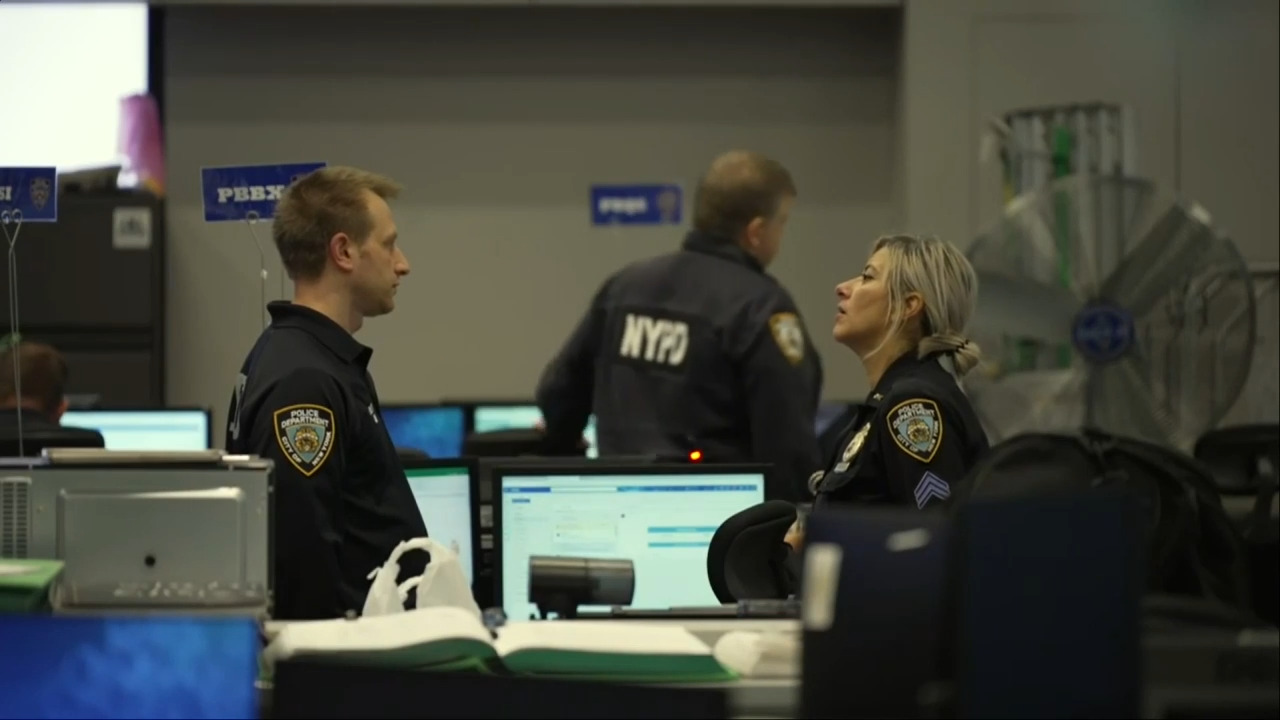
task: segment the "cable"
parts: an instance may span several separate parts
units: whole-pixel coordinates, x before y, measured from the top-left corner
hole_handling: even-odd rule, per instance
[[[258,251],[260,263],[260,300],[262,311],[262,322],[264,330],[269,323],[267,307],[267,284],[268,272],[266,266],[264,250],[255,229],[259,216],[256,211],[250,211],[245,218],[246,225]],[[283,274],[281,282],[283,294]]]

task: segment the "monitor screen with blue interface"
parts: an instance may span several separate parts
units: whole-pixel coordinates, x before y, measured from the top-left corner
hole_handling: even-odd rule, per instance
[[[256,622],[249,618],[69,617],[50,615],[0,615],[0,718],[30,718],[112,717],[119,718],[258,718],[259,706],[255,684],[259,670],[260,639]]]
[[[62,426],[94,429],[104,437],[105,449],[133,451],[190,451],[207,450],[210,446],[210,417],[207,411],[199,409],[147,409],[139,410],[69,410],[61,417]]]
[[[406,476],[430,537],[450,548],[457,553],[468,582],[473,582],[473,546],[470,469],[465,465],[454,467],[441,466],[422,468],[406,468]]]
[[[478,405],[474,407],[473,432],[489,432],[512,429],[529,428],[537,426],[542,420],[541,412],[536,405]],[[598,456],[595,417],[591,416],[584,431],[584,437],[588,445],[585,456],[593,458]]]
[[[464,408],[458,406],[438,405],[391,405],[382,407],[382,418],[395,447],[419,450],[434,458],[456,458],[462,455],[466,432],[465,413]]]
[[[522,620],[537,614],[536,606],[528,602],[528,564],[532,555],[620,559],[631,559],[635,572],[634,609],[654,609],[720,605],[707,576],[707,552],[713,534],[727,518],[764,500],[764,472],[680,472],[674,469],[650,467],[607,474],[525,474],[501,475],[501,582],[503,607],[509,618]]]

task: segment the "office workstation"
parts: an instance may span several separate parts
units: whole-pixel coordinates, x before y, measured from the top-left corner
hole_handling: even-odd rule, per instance
[[[1087,0],[771,2],[289,2],[4,2],[0,15],[0,96],[14,100],[0,119],[0,238],[8,251],[0,345],[0,717],[439,718],[1274,718],[1280,711],[1277,353],[1276,3],[1260,0],[1116,8]]]
[[[736,568],[710,565],[709,549],[725,520],[764,497],[759,467],[622,463],[584,459],[487,458],[495,493],[486,554],[478,495],[479,463],[475,458],[422,461],[405,467],[416,501],[437,540],[454,551],[482,614],[405,599],[405,614],[367,615],[338,634],[324,622],[276,622],[269,619],[269,463],[193,453],[124,454],[72,452],[5,469],[4,489],[10,498],[21,485],[31,505],[61,505],[60,515],[38,514],[26,534],[6,524],[6,564],[23,557],[59,557],[59,568],[24,596],[11,586],[4,593],[55,613],[3,616],[7,638],[40,637],[66,652],[96,652],[97,669],[80,692],[60,696],[62,713],[115,685],[110,662],[150,662],[149,681],[169,687],[177,707],[195,707],[204,693],[219,693],[212,706],[238,717],[273,711],[286,718],[329,706],[320,717],[337,717],[357,700],[343,688],[380,689],[376,704],[392,717],[414,716],[434,682],[414,679],[422,672],[449,674],[487,666],[499,673],[476,675],[474,692],[537,696],[547,715],[581,716],[572,682],[637,687],[636,704],[605,716],[642,717],[653,703],[700,708],[674,717],[864,717],[912,714],[919,687],[942,688],[930,712],[954,712],[959,696],[977,708],[1008,706],[993,676],[966,677],[964,670],[1015,661],[1039,683],[1019,701],[1034,716],[1052,716],[1070,694],[1078,706],[1170,716],[1201,707],[1250,714],[1271,706],[1266,685],[1249,688],[1277,652],[1275,633],[1262,627],[1243,633],[1225,617],[1194,629],[1197,608],[1142,595],[1141,525],[1127,498],[1083,497],[1073,509],[1061,501],[982,504],[955,519],[873,508],[811,518],[810,537],[822,551],[805,569],[828,578],[816,586],[826,607],[807,607],[778,597],[719,599],[712,586]],[[62,671],[37,664],[12,668],[9,682],[39,685],[56,694]],[[1101,683],[1095,697],[1079,697],[1077,666],[1103,646],[1111,661],[1086,673]],[[852,644],[869,652],[856,682],[827,680]],[[1016,618],[1025,625],[998,653],[984,628]],[[1089,586],[1104,560],[1119,583],[1115,596],[1099,597]],[[1070,529],[1080,522],[1114,530],[1085,547]],[[1048,637],[1045,616],[1078,620]],[[582,624],[587,634],[558,634],[559,623]],[[476,712],[503,714],[503,704],[476,703]],[[555,674],[545,690],[519,684]],[[1004,538],[1017,530],[1021,549],[1011,554]],[[258,655],[269,656],[271,672],[259,675]],[[193,644],[181,651],[166,646],[174,637]],[[972,577],[986,594],[963,591]],[[104,631],[114,644],[93,649]],[[1035,656],[1054,666],[1024,667]],[[961,663],[949,672],[943,658]],[[199,668],[217,662],[218,674]]]

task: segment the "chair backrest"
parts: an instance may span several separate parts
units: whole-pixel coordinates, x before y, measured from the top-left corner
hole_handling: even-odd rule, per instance
[[[20,449],[16,428],[0,428],[0,457],[39,457],[45,448],[73,447],[78,448],[105,448],[105,441],[100,433],[80,428],[46,428],[24,431]]]
[[[1275,498],[1280,485],[1276,482],[1280,476],[1280,424],[1256,424],[1221,428],[1207,432],[1197,441],[1194,451],[1196,458],[1211,471],[1215,483],[1224,496],[1224,504],[1233,520],[1239,524],[1246,543],[1246,553],[1251,576],[1252,608],[1257,616],[1273,624],[1280,622],[1280,520],[1274,512]]]
[[[796,507],[784,501],[772,500],[743,510],[724,521],[714,534],[708,548],[707,562],[709,583],[721,603],[729,603],[745,600],[784,599],[790,594],[785,569],[787,549],[783,542],[789,528],[796,519]]]
[[[1211,470],[1215,484],[1221,493],[1253,495],[1258,491],[1258,483],[1265,473],[1268,462],[1272,479],[1280,469],[1280,424],[1258,424],[1220,428],[1207,432],[1196,442],[1193,456]]]

